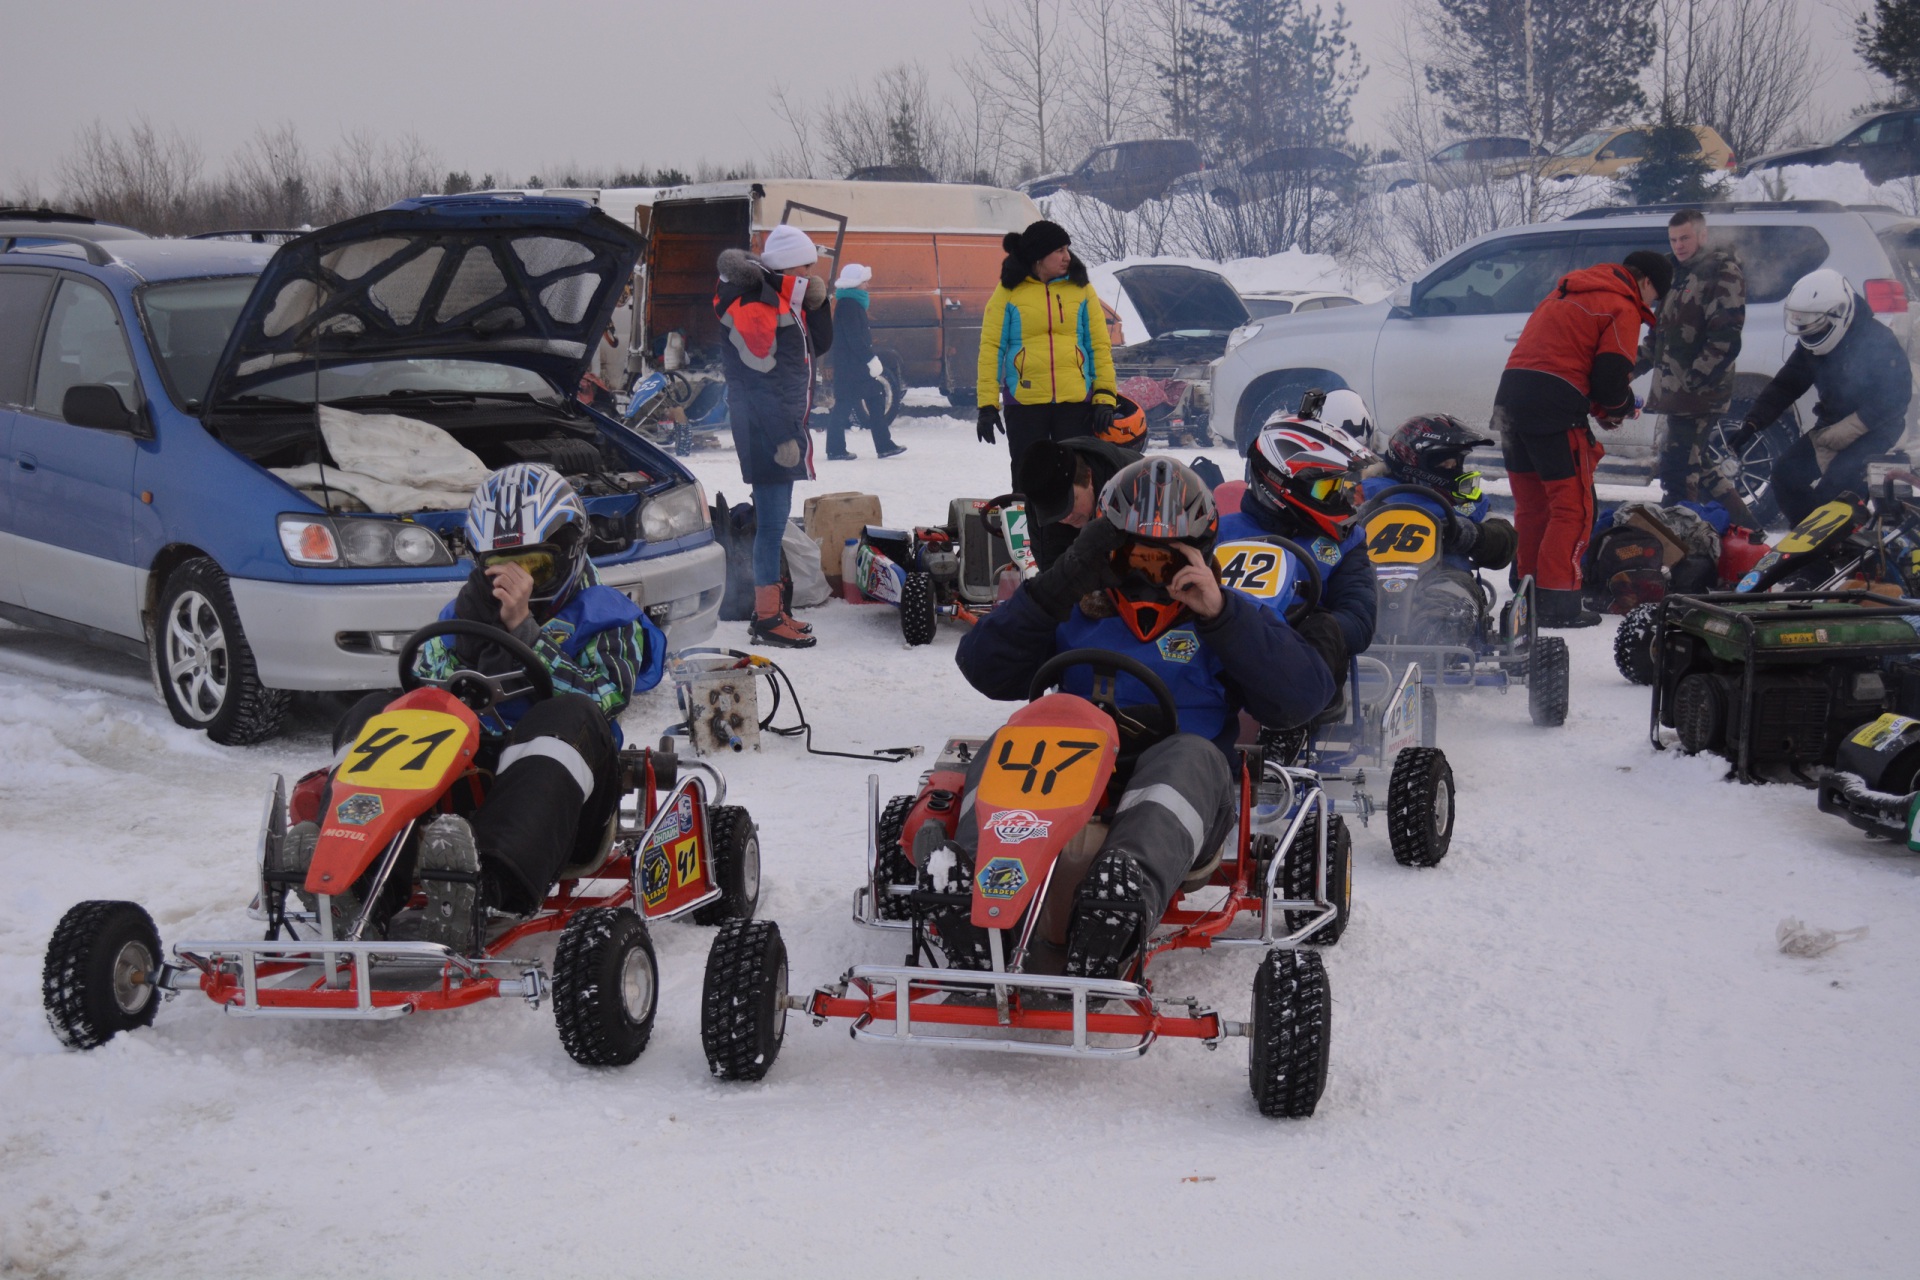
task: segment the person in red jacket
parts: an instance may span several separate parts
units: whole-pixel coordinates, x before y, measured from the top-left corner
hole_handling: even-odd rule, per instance
[[[1602,451],[1587,422],[1590,416],[1609,431],[1638,412],[1630,384],[1643,325],[1655,324],[1652,308],[1671,283],[1673,268],[1664,255],[1637,250],[1620,263],[1603,263],[1567,274],[1532,313],[1510,356],[1494,400],[1493,425],[1499,434],[1514,498],[1518,575],[1535,577],[1539,626],[1564,628],[1596,625],[1599,615],[1581,609],[1580,562],[1595,519],[1593,477]]]

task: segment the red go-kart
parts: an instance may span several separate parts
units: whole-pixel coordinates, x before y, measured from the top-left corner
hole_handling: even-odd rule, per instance
[[[869,779],[868,882],[856,891],[853,915],[861,925],[911,932],[911,950],[903,966],[855,965],[838,981],[801,998],[786,994],[784,948],[768,922],[729,926],[742,945],[727,959],[718,941],[709,958],[703,1029],[714,1074],[758,1080],[779,1053],[787,1010],[849,1022],[855,1039],[878,1043],[1100,1058],[1138,1057],[1160,1038],[1197,1039],[1211,1048],[1228,1035],[1249,1037],[1249,1083],[1263,1115],[1311,1116],[1325,1086],[1330,1038],[1330,996],[1323,962],[1310,943],[1332,941],[1344,924],[1350,883],[1330,883],[1327,838],[1332,810],[1315,774],[1269,761],[1257,747],[1243,756],[1237,829],[1190,872],[1143,954],[1120,979],[1059,976],[1033,961],[1063,944],[1075,892],[1104,840],[1128,760],[1174,732],[1178,716],[1170,692],[1149,667],[1121,654],[1081,648],[1060,653],[1037,671],[1026,703],[992,739],[951,739],[915,796],[899,796],[881,811],[877,776]],[[1231,1021],[1192,999],[1158,995],[1143,971],[1153,958],[1171,950],[1253,946],[1267,952],[1255,976],[1251,1020]],[[966,771],[982,749],[993,754],[975,795],[980,837],[974,872],[967,878],[945,846],[957,830]],[[975,969],[940,937],[938,919],[959,911],[986,934],[991,960]],[[1113,692],[1121,671],[1148,687],[1156,706],[1122,709]],[[1092,666],[1096,676],[1092,699],[1047,690],[1076,666]]]
[[[182,941],[166,956],[149,913],[132,902],[88,901],[69,909],[54,932],[43,969],[43,1000],[54,1033],[72,1048],[95,1048],[119,1032],[152,1024],[160,999],[196,986],[228,1014],[253,1018],[381,1020],[517,995],[534,1007],[551,995],[561,1042],[576,1061],[593,1066],[630,1064],[651,1036],[659,983],[647,922],[691,913],[700,924],[750,918],[757,904],[761,864],[756,828],[745,808],[724,805],[725,781],[712,767],[661,750],[625,749],[618,758],[621,793],[591,859],[565,868],[539,910],[528,918],[496,918],[474,956],[417,938],[424,895],[415,887],[391,883],[396,866],[411,866],[415,834],[437,814],[469,810],[483,799],[490,775],[475,766],[483,716],[511,699],[552,697],[552,679],[534,651],[495,627],[456,619],[431,624],[410,636],[398,659],[403,694],[370,719],[336,763],[300,778],[290,796],[277,776],[258,838],[259,896],[251,914],[267,923],[264,941]],[[480,636],[512,653],[524,670],[494,677],[463,669],[440,682],[415,675],[412,660],[427,639],[448,633]],[[289,824],[310,821],[321,826],[304,879],[274,870]],[[550,976],[539,959],[507,953],[529,937],[557,931],[560,935]],[[343,930],[332,899],[348,891],[364,906]],[[374,922],[380,905],[393,912],[388,928]]]

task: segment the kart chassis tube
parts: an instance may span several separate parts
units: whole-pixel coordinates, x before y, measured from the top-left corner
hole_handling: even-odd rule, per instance
[[[1752,725],[1757,697],[1755,670],[1758,653],[1755,619],[1777,620],[1787,617],[1810,626],[1825,622],[1853,622],[1861,620],[1860,610],[1840,607],[1814,608],[1799,611],[1738,609],[1728,606],[1760,602],[1783,604],[1799,603],[1834,606],[1865,604],[1874,607],[1876,617],[1920,619],[1920,602],[1898,601],[1866,591],[1817,591],[1762,594],[1731,592],[1662,597],[1656,617],[1653,690],[1649,724],[1649,740],[1656,750],[1665,750],[1661,720],[1665,700],[1669,606],[1678,600],[1703,609],[1730,626],[1722,639],[1733,639],[1736,629],[1743,653],[1740,686],[1740,722],[1743,727],[1732,774],[1745,784],[1763,782],[1752,773],[1751,734],[1743,728]],[[1827,658],[1883,656],[1889,647],[1875,644],[1853,645],[1827,644],[1809,652]]]

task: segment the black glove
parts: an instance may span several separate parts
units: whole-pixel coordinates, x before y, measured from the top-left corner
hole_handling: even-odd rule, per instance
[[[1479,539],[1481,531],[1473,520],[1457,516],[1447,526],[1444,536],[1445,549],[1450,553],[1469,556]]]
[[[499,612],[499,601],[493,594],[493,584],[483,568],[476,564],[456,598],[454,616],[460,619],[482,623],[506,631]],[[474,636],[462,634],[450,637],[455,655],[466,667],[487,674],[497,674],[517,668],[518,662],[497,645]]]
[[[1742,423],[1740,427],[1726,436],[1726,444],[1733,457],[1739,457],[1757,436],[1760,432],[1760,426],[1749,419]]]
[[[1348,675],[1350,658],[1346,642],[1337,620],[1331,612],[1321,609],[1313,609],[1295,628],[1302,638],[1321,655],[1333,676],[1336,693],[1344,686]]]
[[[1125,543],[1127,535],[1106,519],[1096,519],[1083,528],[1061,557],[1026,585],[1029,595],[1055,621],[1066,621],[1078,601],[1087,594],[1117,584],[1119,580],[1111,564],[1111,555]]]
[[[1092,434],[1101,435],[1111,429],[1115,418],[1116,410],[1113,405],[1094,402],[1091,407],[1090,420]]]
[[[996,431],[1002,429],[1000,409],[996,406],[989,405],[980,407],[977,420],[977,437],[982,443],[991,444],[995,443]]]
[[[1512,562],[1517,550],[1517,535],[1513,525],[1501,517],[1489,517],[1480,523],[1476,543],[1470,558],[1477,567],[1494,570],[1506,568]]]

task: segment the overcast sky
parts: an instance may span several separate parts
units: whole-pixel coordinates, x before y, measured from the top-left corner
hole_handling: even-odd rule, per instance
[[[59,157],[78,129],[96,117],[114,129],[141,115],[193,137],[214,167],[261,125],[294,122],[309,145],[324,151],[346,130],[369,128],[387,137],[411,131],[431,146],[440,166],[521,179],[568,164],[638,167],[741,163],[767,154],[781,139],[767,96],[777,82],[802,101],[898,61],[920,59],[948,90],[958,86],[951,62],[972,45],[972,21],[966,0],[685,0],[300,0],[165,0],[13,0],[0,55],[0,189],[34,183],[50,194]],[[1385,142],[1382,120],[1403,89],[1385,64],[1404,0],[1347,0],[1357,42],[1372,68],[1356,105],[1356,141]],[[1851,51],[1847,15],[1865,0],[1801,0],[1815,29],[1815,55],[1825,59],[1820,116],[1838,123],[1876,91]]]

